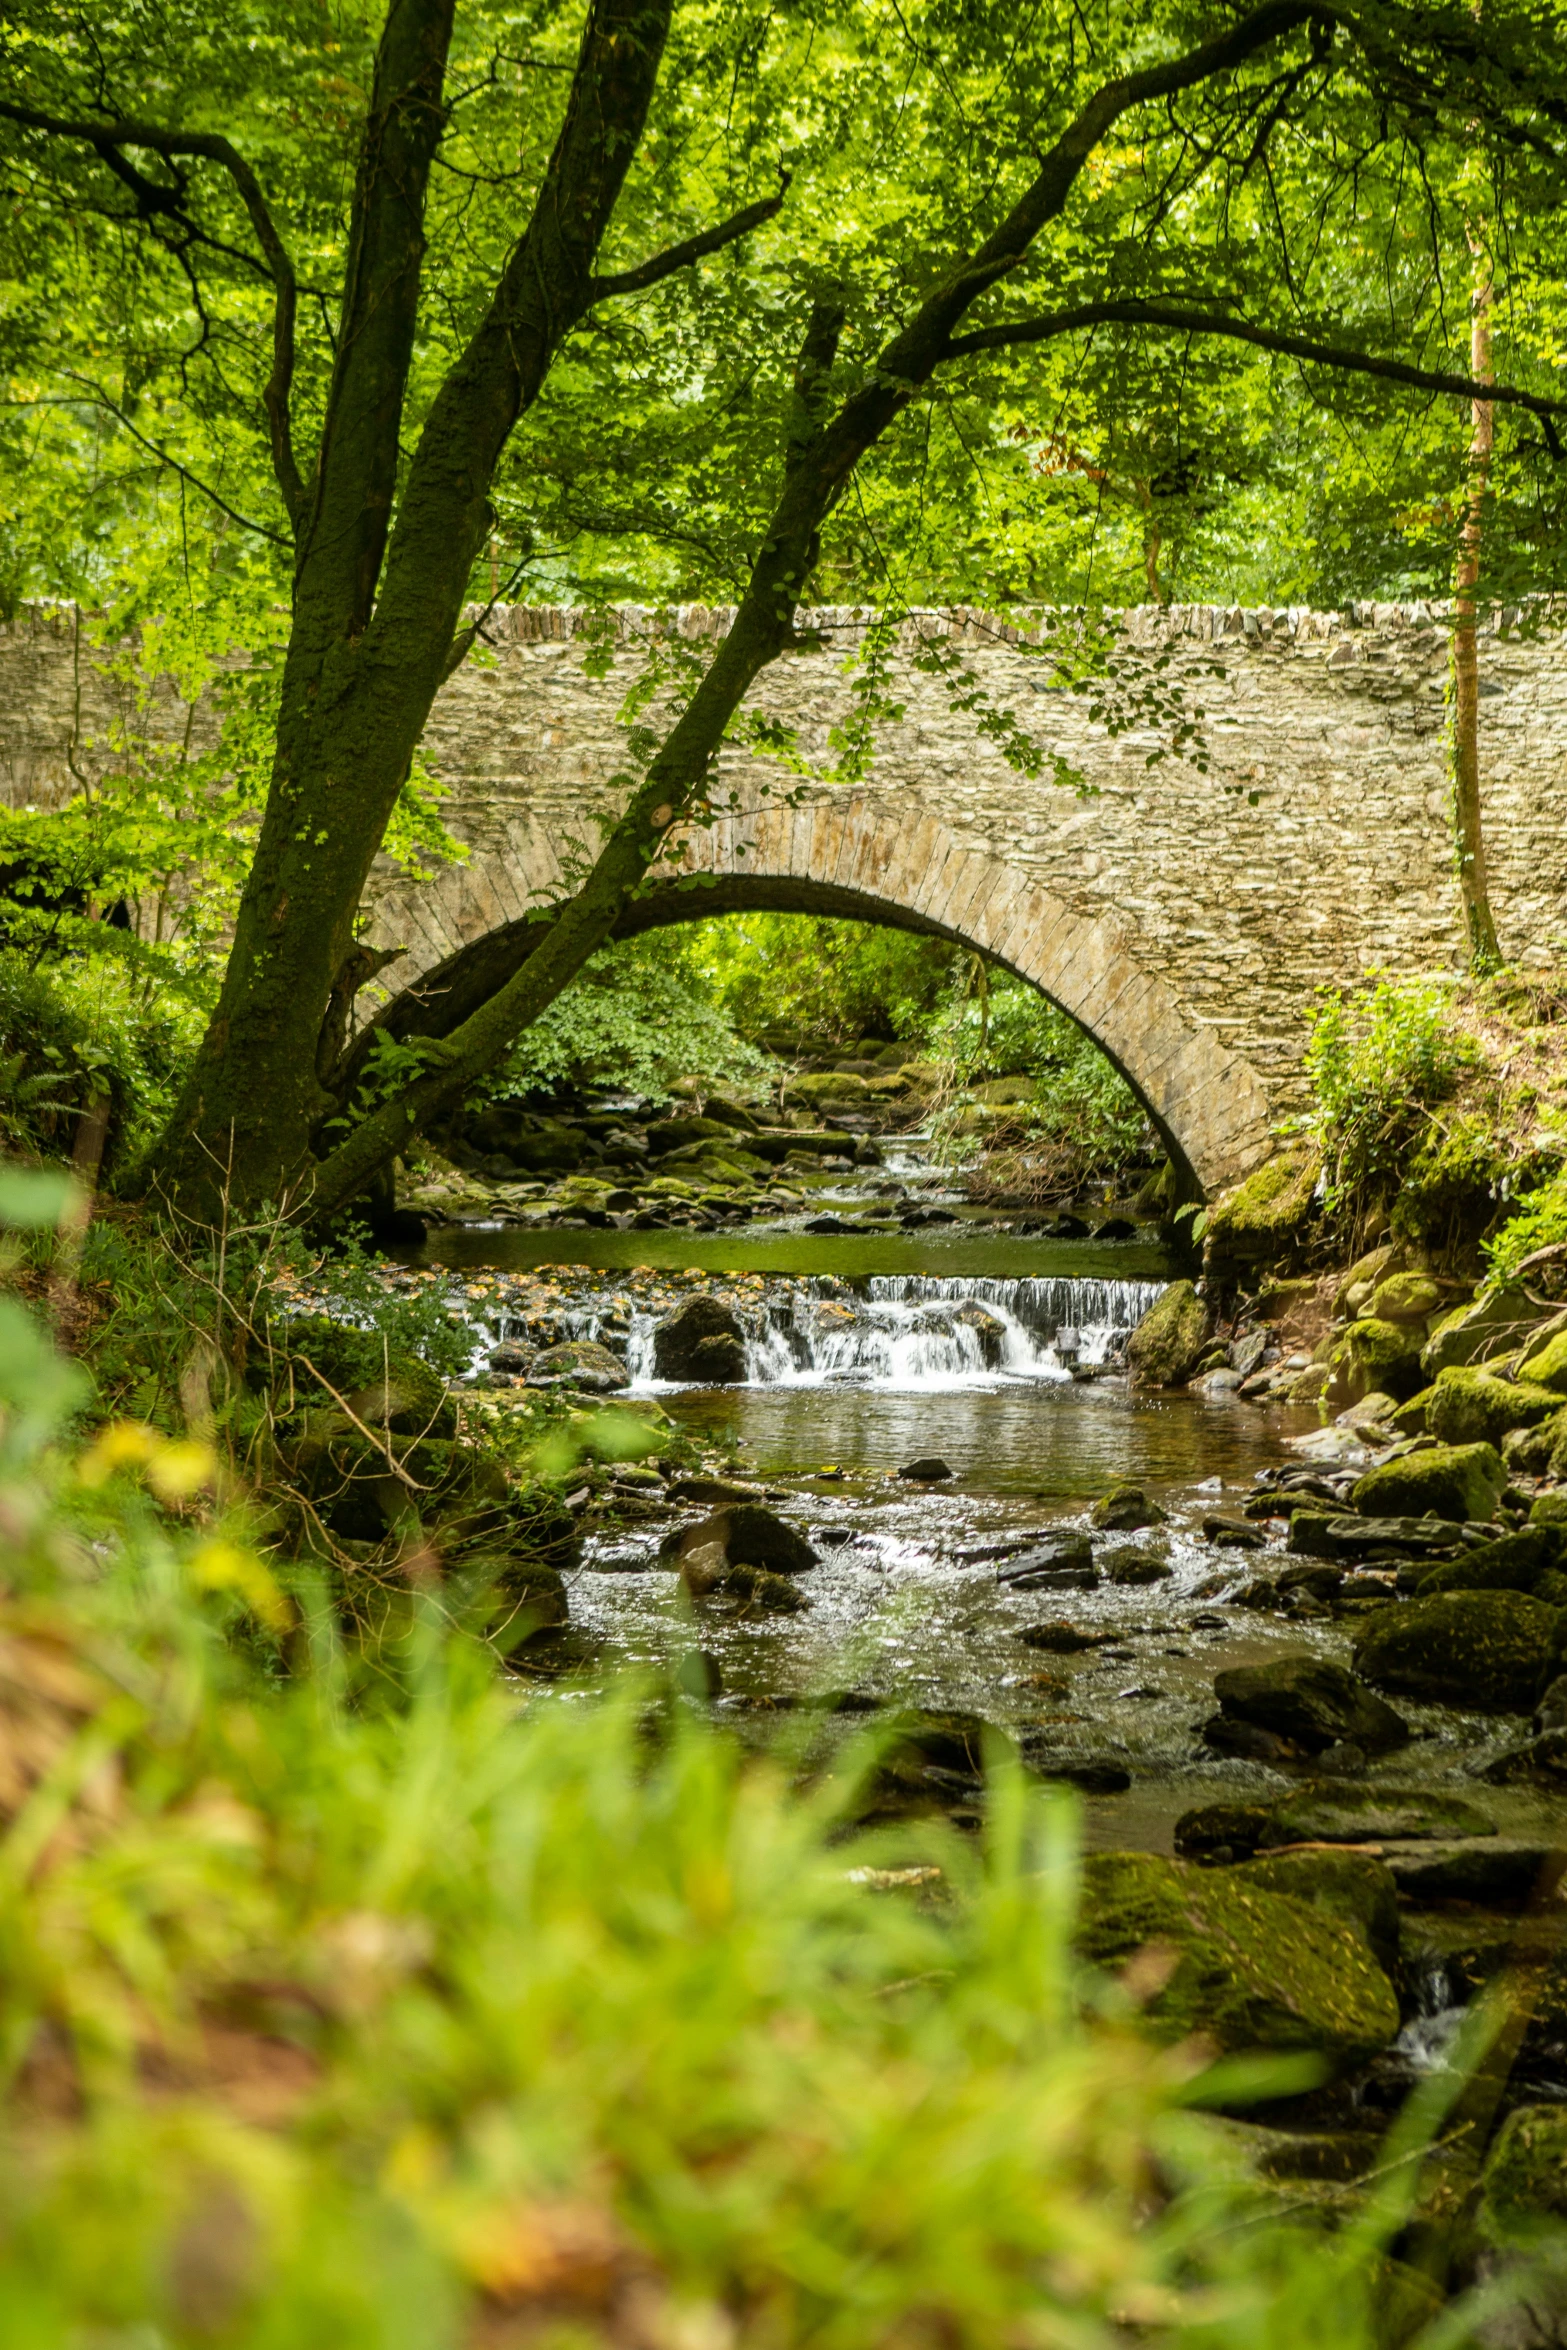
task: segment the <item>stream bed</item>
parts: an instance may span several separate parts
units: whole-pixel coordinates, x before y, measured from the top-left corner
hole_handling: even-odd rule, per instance
[[[1266,1553],[1220,1547],[1202,1521],[1236,1514],[1260,1474],[1292,1458],[1289,1443],[1318,1425],[1316,1413],[1182,1393],[1136,1394],[1105,1360],[1176,1269],[1148,1242],[1057,1241],[1018,1236],[960,1212],[954,1225],[918,1233],[810,1234],[801,1219],[719,1233],[458,1226],[435,1233],[416,1262],[457,1276],[487,1342],[521,1332],[504,1301],[518,1275],[543,1283],[574,1336],[598,1339],[731,1476],[755,1486],[813,1542],[821,1561],[800,1584],[811,1604],[792,1616],[693,1605],[657,1552],[677,1514],[628,1493],[612,1524],[590,1527],[569,1594],[574,1626],[598,1644],[603,1663],[670,1666],[700,1649],[717,1684],[717,1710],[744,1725],[827,1690],[978,1714],[1025,1737],[1035,1767],[1130,1781],[1084,1799],[1089,1844],[1170,1851],[1174,1820],[1195,1803],[1269,1798],[1289,1783],[1278,1769],[1214,1754],[1200,1742],[1218,1670],[1305,1648],[1348,1663],[1353,1624],[1256,1612],[1234,1602],[1249,1577],[1283,1564],[1276,1532]],[[1033,1531],[1085,1524],[1093,1500],[1121,1478],[1141,1484],[1167,1517],[1147,1533],[1095,1536],[1096,1559],[1129,1547],[1156,1552],[1169,1574],[1139,1587],[1014,1591],[998,1578],[998,1553]],[[685,1388],[652,1377],[652,1330],[661,1313],[705,1283],[743,1301],[748,1331],[745,1383]],[[1507,1743],[1504,1724],[1406,1705],[1416,1742],[1369,1767],[1374,1781],[1473,1792],[1476,1754]],[[1485,1807],[1505,1833],[1530,1835],[1549,1823],[1550,1805],[1531,1791],[1485,1789]],[[1060,1620],[1104,1643],[1070,1654],[1042,1653],[1023,1633]],[[953,1472],[939,1483],[909,1483],[897,1471],[934,1454]],[[862,1198],[845,1185],[830,1203],[853,1215]]]

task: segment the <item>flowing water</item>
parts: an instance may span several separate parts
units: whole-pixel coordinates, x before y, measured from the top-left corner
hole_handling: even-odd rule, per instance
[[[1292,1621],[1219,1603],[1282,1557],[1217,1547],[1202,1520],[1237,1513],[1244,1496],[1316,1415],[1177,1394],[1135,1394],[1105,1361],[1176,1269],[1147,1244],[1032,1240],[969,1220],[921,1233],[810,1235],[797,1221],[736,1232],[461,1229],[436,1234],[424,1258],[468,1275],[469,1303],[491,1340],[511,1334],[503,1307],[484,1304],[486,1274],[546,1270],[557,1306],[576,1335],[597,1337],[623,1354],[635,1389],[650,1394],[809,1534],[822,1561],[802,1582],[810,1609],[785,1617],[690,1609],[677,1577],[656,1561],[668,1514],[589,1536],[570,1594],[574,1622],[616,1660],[667,1665],[700,1646],[722,1677],[719,1707],[736,1716],[833,1687],[940,1708],[962,1707],[1027,1734],[1033,1756],[1123,1768],[1131,1787],[1087,1802],[1090,1841],[1168,1850],[1173,1818],[1194,1801],[1251,1798],[1284,1782],[1261,1765],[1214,1758],[1198,1741],[1219,1669],[1306,1647],[1347,1662],[1350,1626]],[[1097,1559],[1126,1546],[1153,1552],[1169,1572],[1150,1584],[1020,1592],[1001,1579],[1008,1557],[1043,1529],[1085,1523],[1089,1503],[1118,1478],[1142,1484],[1168,1515],[1152,1532],[1096,1539]],[[709,1389],[675,1388],[652,1377],[652,1326],[674,1297],[648,1298],[676,1267],[725,1277],[748,1322],[746,1383]],[[1423,1733],[1421,1780],[1456,1772],[1486,1728],[1415,1708]],[[1063,1618],[1098,1644],[1069,1654],[1045,1652],[1021,1636]],[[953,1474],[934,1486],[900,1480],[899,1467],[936,1454]]]

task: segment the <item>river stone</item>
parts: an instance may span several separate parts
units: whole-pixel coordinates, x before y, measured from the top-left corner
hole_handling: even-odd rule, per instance
[[[1025,1645],[1050,1653],[1069,1654],[1113,1644],[1118,1635],[1112,1631],[1091,1631],[1065,1621],[1055,1621],[1024,1628],[1018,1636]]]
[[[728,1566],[757,1568],[785,1575],[804,1573],[818,1564],[818,1555],[798,1529],[764,1506],[750,1502],[732,1504],[693,1525],[670,1532],[659,1546],[659,1559],[667,1564],[681,1564],[692,1551],[714,1545],[721,1550]]]
[[[1540,1336],[1526,1349],[1517,1365],[1517,1375],[1520,1380],[1556,1391],[1559,1396],[1567,1396],[1567,1328],[1560,1328]]]
[[[1446,1520],[1399,1518],[1372,1518],[1343,1514],[1335,1514],[1298,1513],[1292,1518],[1285,1548],[1293,1555],[1330,1560],[1360,1560],[1372,1552],[1395,1552],[1410,1558],[1423,1558],[1435,1551],[1449,1551],[1456,1538],[1454,1526]]]
[[[1532,1525],[1461,1554],[1458,1558],[1433,1567],[1418,1584],[1418,1596],[1426,1600],[1447,1591],[1510,1590],[1532,1594],[1543,1578],[1560,1564],[1561,1544],[1557,1529]]]
[[[1560,1316],[1560,1306],[1537,1303],[1521,1288],[1502,1287],[1472,1305],[1457,1307],[1436,1325],[1422,1354],[1422,1364],[1427,1376],[1434,1379],[1443,1368],[1494,1359],[1530,1340],[1546,1323],[1554,1324]]]
[[[1134,1852],[1086,1855],[1077,1939],[1086,1958],[1116,1969],[1152,1943],[1178,1953],[1172,1974],[1140,2011],[1145,2024],[1160,2038],[1175,2041],[1200,2033],[1225,2050],[1312,2049],[1344,2066],[1362,2061],[1390,2042],[1399,2027],[1398,2004],[1387,1977],[1372,1956],[1362,1931],[1304,1901],[1238,1881],[1236,1875]]]
[[[1485,1369],[1451,1366],[1443,1370],[1425,1393],[1425,1430],[1447,1445],[1486,1443],[1499,1447],[1504,1436],[1514,1429],[1533,1427],[1562,1410],[1562,1398],[1552,1387],[1498,1377]]]
[[[654,1372],[657,1377],[677,1382],[707,1385],[744,1383],[746,1375],[744,1327],[735,1309],[708,1295],[700,1293],[684,1301],[675,1312],[656,1324],[653,1335]]]
[[[1220,1804],[1198,1806],[1181,1815],[1174,1824],[1173,1837],[1176,1854],[1184,1858],[1231,1859],[1254,1851],[1269,1821],[1270,1810],[1262,1804]]]
[[[1102,1562],[1110,1585],[1118,1587],[1135,1587],[1169,1579],[1173,1571],[1167,1561],[1152,1550],[1138,1547],[1128,1547],[1105,1553]]]
[[[1307,1759],[1306,1750],[1297,1743],[1257,1724],[1220,1713],[1211,1717],[1201,1725],[1199,1735],[1209,1751],[1234,1759],[1256,1762],[1277,1768],[1300,1763]]]
[[[1192,1374],[1208,1343],[1210,1317],[1191,1280],[1171,1282],[1141,1319],[1126,1343],[1126,1358],[1134,1383],[1144,1387],[1182,1385]]]
[[[1417,1905],[1455,1900],[1482,1906],[1516,1904],[1530,1899],[1547,1870],[1559,1865],[1561,1854],[1548,1845],[1527,1839],[1496,1836],[1451,1842],[1384,1842],[1381,1855],[1405,1899]]]
[[[1365,1517],[1423,1517],[1429,1515],[1458,1523],[1493,1520],[1508,1475],[1499,1453],[1489,1443],[1439,1445],[1372,1466],[1353,1486],[1351,1498],[1355,1511]]]
[[[896,1473],[900,1480],[919,1483],[935,1483],[951,1479],[954,1473],[950,1465],[938,1456],[923,1456],[900,1467]]]
[[[978,1339],[982,1363],[987,1368],[995,1369],[1001,1364],[1005,1349],[1007,1327],[1000,1317],[976,1301],[969,1300],[959,1307],[953,1317],[954,1323],[972,1330]]]
[[[1204,1538],[1218,1547],[1254,1551],[1266,1548],[1267,1537],[1259,1526],[1241,1520],[1210,1514],[1201,1519],[1201,1530]]]
[[[1335,1783],[1306,1785],[1271,1807],[1269,1824],[1259,1842],[1262,1848],[1285,1844],[1407,1841],[1495,1835],[1497,1823],[1477,1806],[1456,1795],[1427,1790]]]
[[[1229,1669],[1216,1675],[1214,1687],[1222,1712],[1231,1719],[1249,1721],[1314,1753],[1340,1740],[1351,1740],[1368,1751],[1384,1751],[1407,1741],[1409,1728],[1398,1714],[1342,1666],[1308,1652],[1283,1655],[1262,1664]]]
[[[1413,1396],[1422,1384],[1420,1362],[1421,1332],[1408,1324],[1363,1317],[1350,1324],[1329,1355],[1326,1397],[1334,1408],[1357,1404],[1376,1391],[1401,1400]]]
[[[1131,1532],[1167,1522],[1168,1513],[1148,1496],[1140,1485],[1121,1480],[1113,1485],[1094,1504],[1089,1514],[1091,1526],[1100,1531]]]
[[[1265,1854],[1235,1867],[1232,1880],[1298,1899],[1354,1925],[1363,1933],[1377,1962],[1391,1975],[1400,1955],[1400,1917],[1396,1882],[1385,1864],[1370,1854],[1323,1851],[1294,1851]]]
[[[589,1340],[571,1340],[542,1351],[534,1358],[529,1371],[530,1382],[536,1383],[558,1380],[590,1392],[609,1393],[625,1389],[631,1383],[626,1366],[605,1348]]]
[[[1559,1614],[1513,1591],[1451,1592],[1376,1611],[1356,1632],[1353,1656],[1358,1673],[1378,1687],[1424,1700],[1494,1711],[1528,1712],[1547,1675]]]
[[[1066,1529],[1047,1536],[1021,1553],[1006,1560],[997,1567],[997,1581],[1015,1589],[1050,1588],[1052,1579],[1067,1575],[1078,1578],[1076,1584],[1061,1587],[1091,1588],[1099,1579],[1088,1534],[1080,1529]]]
[[[1371,1317],[1384,1321],[1424,1324],[1441,1303],[1441,1294],[1437,1284],[1426,1274],[1413,1271],[1393,1273],[1380,1281],[1368,1303]]]
[[[761,1489],[752,1484],[711,1477],[695,1476],[673,1480],[667,1489],[671,1501],[705,1506],[710,1509],[762,1498]]]

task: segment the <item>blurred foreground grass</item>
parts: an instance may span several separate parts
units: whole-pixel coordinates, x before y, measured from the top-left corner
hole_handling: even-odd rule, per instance
[[[877,1882],[915,1849],[842,1833],[854,1767],[801,1794],[786,1757],[750,1759],[673,1693],[644,1685],[576,1695],[521,1684],[416,1598],[396,1657],[356,1673],[322,1585],[282,1590],[199,1445],[123,1424],[87,1434],[86,1383],[16,1302],[0,1300],[0,2350],[523,2350],[1088,2350],[1143,2343],[1281,2350],[1403,2343],[1430,2307],[1385,2252],[1403,2215],[1398,2165],[1360,2222],[1330,2234],[1279,2214],[1202,2112],[1204,2051],[1154,2048],[1137,2033],[1136,1986],[1086,1978],[1071,1955],[1076,1815],[1014,1774],[995,1781],[984,1847],[922,1826],[916,1856],[943,1873],[916,1886]]]

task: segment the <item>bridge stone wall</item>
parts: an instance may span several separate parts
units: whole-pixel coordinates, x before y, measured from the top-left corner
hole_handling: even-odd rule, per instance
[[[680,842],[679,874],[713,876],[713,890],[689,889],[692,911],[748,902],[814,903],[936,930],[992,951],[1061,1001],[1118,1059],[1205,1184],[1227,1180],[1265,1152],[1270,1125],[1299,1101],[1302,1045],[1314,992],[1376,970],[1452,969],[1459,957],[1444,761],[1447,638],[1442,613],[1416,605],[1324,614],[1188,607],[1126,615],[1129,644],[1201,708],[1208,772],[1183,759],[1147,764],[1159,737],[1146,725],[1112,737],[1026,644],[977,613],[913,623],[893,654],[891,689],[904,714],[881,729],[872,770],[858,788],[813,786],[738,750],[722,758],[715,798],[733,812]],[[488,649],[447,684],[432,714],[425,750],[453,793],[446,812],[471,858],[415,887],[384,861],[372,882],[372,938],[407,950],[383,977],[394,988],[436,972],[471,943],[559,899],[621,800],[628,745],[616,714],[662,626],[694,655],[729,623],[726,612],[684,607],[665,623],[632,607],[617,614],[606,674],[592,674],[583,615],[517,606],[491,616]],[[1554,618],[1526,636],[1496,623],[1482,637],[1482,755],[1494,902],[1505,951],[1520,964],[1548,962],[1567,933],[1567,635]],[[0,789],[10,801],[52,802],[95,769],[122,691],[76,652],[71,615],[26,617],[0,636]],[[844,659],[863,633],[862,614],[814,614],[824,648],[786,657],[760,680],[754,706],[792,725],[808,758],[829,760],[829,731],[851,708]],[[1048,751],[1064,753],[1092,794],[1019,776],[938,677],[915,665],[916,636],[932,634]],[[191,716],[166,692],[142,723],[173,740]]]

